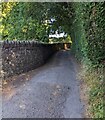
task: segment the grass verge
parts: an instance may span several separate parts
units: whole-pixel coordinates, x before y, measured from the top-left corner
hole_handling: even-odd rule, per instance
[[[103,98],[104,100],[104,88],[105,84],[104,79],[104,68],[101,64],[101,67],[95,68],[91,66],[90,67],[85,65],[83,65],[79,74],[79,78],[81,79],[83,84],[81,85],[82,87],[81,86],[82,92],[82,97],[84,101],[85,99],[85,105],[86,103],[85,109],[86,107],[85,116],[88,118],[103,118],[105,117],[104,114],[104,106],[105,106],[104,102]]]

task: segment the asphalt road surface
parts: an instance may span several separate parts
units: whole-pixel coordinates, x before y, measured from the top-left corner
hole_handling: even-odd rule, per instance
[[[75,61],[70,53],[70,51],[59,51],[44,65],[42,67],[38,68],[31,72],[15,77],[11,78],[11,80],[7,80],[10,82],[4,82],[2,100],[2,117],[5,118],[82,118],[83,116],[84,106],[82,101],[81,103],[79,87],[80,83],[78,79],[76,78],[77,70],[77,66]]]

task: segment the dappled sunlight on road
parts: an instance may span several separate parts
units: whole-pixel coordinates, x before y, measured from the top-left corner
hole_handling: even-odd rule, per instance
[[[15,89],[11,88],[12,87],[8,87],[4,90],[3,91],[4,99],[9,100],[13,97],[12,96],[16,94],[16,93]]]
[[[10,100],[15,94],[16,96],[17,90],[18,89],[19,90],[21,86],[24,87],[26,86],[26,81],[27,83],[30,79],[31,80],[33,72],[32,71],[24,74],[22,74],[18,76],[10,77],[6,79],[3,80],[2,85],[2,92],[3,100]]]

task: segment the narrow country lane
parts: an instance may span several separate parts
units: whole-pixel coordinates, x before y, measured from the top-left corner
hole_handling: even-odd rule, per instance
[[[34,73],[27,73],[23,76],[26,76],[26,78],[24,81],[24,77],[19,77],[19,76],[15,79],[9,82],[5,85],[4,84],[3,90],[2,107],[3,113],[2,111],[3,118],[82,118],[83,116],[83,111],[84,109],[83,104],[80,99],[80,95],[79,86],[80,82],[76,78],[77,71],[75,70],[77,69],[76,64],[70,53],[70,51],[60,51],[54,55],[46,64],[41,67],[36,69],[37,70],[31,71]]]

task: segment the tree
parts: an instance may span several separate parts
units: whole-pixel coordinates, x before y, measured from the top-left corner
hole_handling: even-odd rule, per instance
[[[70,31],[70,24],[73,23],[69,20],[72,18],[72,12],[70,11],[71,7],[71,3],[35,3],[37,2],[31,3],[14,2],[10,3],[8,2],[6,3],[2,3],[2,29],[1,35],[2,33],[2,39],[15,40],[31,40],[33,39],[45,42],[48,42],[48,37],[50,33],[51,30],[56,31],[57,29],[60,33],[61,31],[61,29],[66,32]],[[53,19],[55,19],[55,21],[50,21]]]

